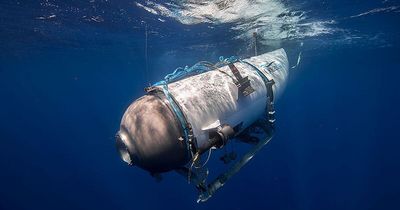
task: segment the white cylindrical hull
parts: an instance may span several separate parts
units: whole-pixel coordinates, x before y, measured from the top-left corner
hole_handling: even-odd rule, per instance
[[[249,95],[239,97],[238,88],[235,83],[235,77],[228,66],[224,66],[214,70],[177,81],[168,85],[168,89],[185,115],[187,120],[191,124],[198,148],[203,146],[209,139],[209,132],[208,130],[219,125],[226,124],[238,128],[239,133],[252,124],[265,113],[267,92],[267,89],[263,79],[252,66],[246,63],[247,62],[259,69],[269,80],[274,80],[273,90],[275,98],[283,91],[288,73],[288,61],[286,53],[282,48],[275,51],[264,54],[239,61],[234,64],[243,77],[247,76],[250,81],[251,86],[255,91]]]

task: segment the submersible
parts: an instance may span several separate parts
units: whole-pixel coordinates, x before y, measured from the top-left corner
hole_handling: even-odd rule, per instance
[[[216,64],[201,62],[190,68],[181,68],[168,75],[161,81],[146,89],[146,94],[133,102],[127,109],[122,118],[119,131],[116,136],[116,146],[121,157],[127,164],[141,168],[155,175],[165,172],[174,171],[188,175],[190,181],[194,183],[200,194],[198,201],[205,201],[260,150],[272,137],[275,118],[274,102],[283,90],[288,74],[288,61],[286,53],[282,48],[274,51],[245,59],[234,58],[222,59]],[[193,170],[193,166],[199,165],[199,159],[203,154],[212,149],[222,148],[234,140],[255,144],[253,148],[227,170],[210,183],[206,183],[206,177],[202,177]],[[264,131],[264,136],[260,137],[252,133],[257,127]]]

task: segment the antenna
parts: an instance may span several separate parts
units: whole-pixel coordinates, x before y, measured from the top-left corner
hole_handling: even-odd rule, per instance
[[[257,50],[257,28],[254,33],[253,31],[254,45],[254,51],[256,57],[258,55]]]
[[[145,72],[147,81],[149,85],[150,86],[151,86],[149,77],[148,66],[148,26],[146,22],[145,24]]]

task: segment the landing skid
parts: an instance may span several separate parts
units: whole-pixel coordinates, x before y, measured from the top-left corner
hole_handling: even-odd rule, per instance
[[[204,178],[204,171],[200,171],[200,173],[192,171],[188,168],[180,168],[175,171],[184,176],[189,177],[189,182],[193,184],[197,189],[199,193],[197,203],[204,202],[213,196],[217,190],[224,186],[227,181],[234,175],[239,172],[241,168],[249,162],[265,145],[269,143],[273,136],[274,129],[272,124],[265,120],[260,120],[248,129],[245,133],[246,137],[251,137],[252,141],[248,142],[248,138],[240,139],[240,136],[236,137],[241,141],[247,143],[255,145],[229,168],[224,172],[222,173],[210,183],[207,183],[206,176]],[[207,174],[208,176],[208,170],[204,168]],[[254,133],[255,136],[251,133],[255,131],[259,131]]]

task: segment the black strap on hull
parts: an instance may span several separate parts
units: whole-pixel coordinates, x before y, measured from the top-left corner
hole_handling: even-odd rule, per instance
[[[263,80],[266,87],[267,93],[267,98],[266,115],[267,113],[269,123],[273,124],[275,121],[274,99],[273,86],[275,83],[276,82],[272,79],[269,79],[265,76],[263,72],[258,69],[257,67],[250,63],[246,61],[240,61],[252,67],[258,74]]]

